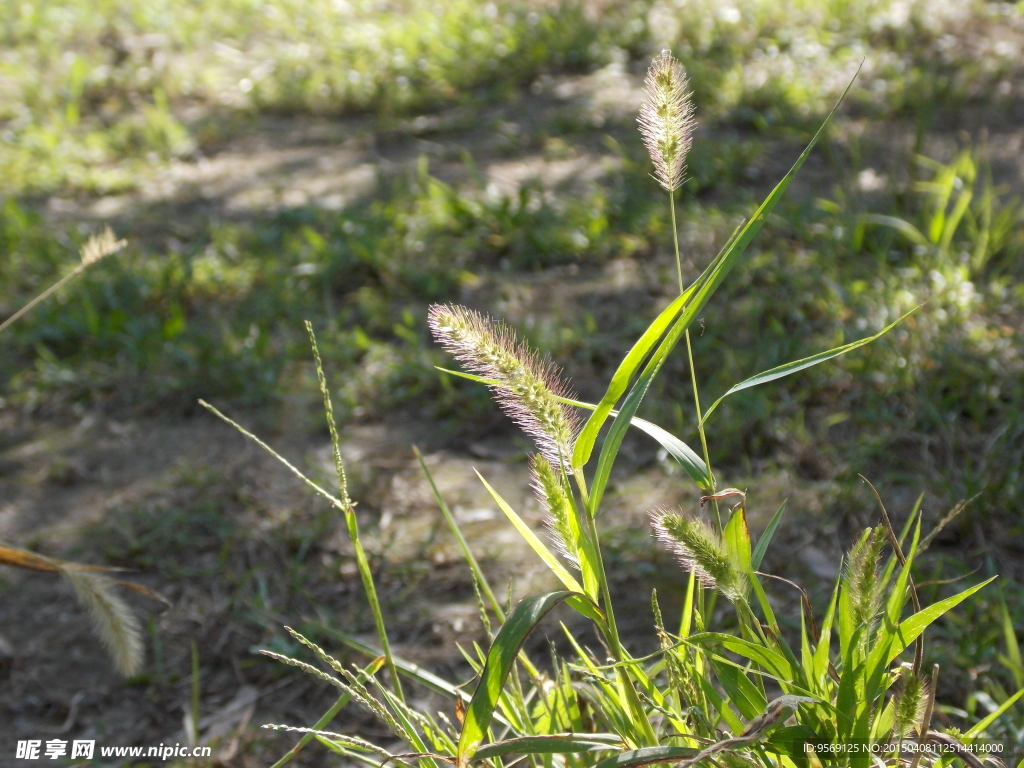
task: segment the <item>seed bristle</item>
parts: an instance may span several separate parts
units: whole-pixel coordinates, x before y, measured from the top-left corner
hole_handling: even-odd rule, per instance
[[[674,553],[683,569],[694,573],[697,579],[707,588],[717,589],[729,599],[734,601],[746,595],[745,582],[741,570],[728,554],[719,535],[703,520],[667,510],[653,510],[650,515],[657,537]]]
[[[680,187],[685,177],[685,159],[691,147],[695,125],[693,100],[688,90],[688,79],[683,68],[668,50],[664,50],[651,64],[646,77],[644,87],[645,95],[638,118],[639,129],[645,145],[655,167],[655,179],[669,192],[673,192]]]
[[[517,339],[512,329],[463,306],[438,304],[431,307],[428,314],[428,323],[435,338],[470,371],[497,382],[491,388],[500,407],[528,434],[535,440],[540,451],[554,466],[562,466],[571,473],[570,458],[579,428],[579,419],[574,410],[558,401],[557,397],[572,398],[572,393],[560,378],[557,366]]]

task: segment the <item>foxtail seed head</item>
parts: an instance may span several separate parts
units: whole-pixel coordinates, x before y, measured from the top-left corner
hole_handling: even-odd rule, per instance
[[[879,560],[886,538],[886,530],[882,527],[865,530],[862,536],[850,551],[844,583],[849,593],[856,626],[863,626],[867,627],[862,636],[866,643],[880,606]]]
[[[685,72],[679,63],[668,50],[664,50],[652,63],[647,73],[644,86],[645,95],[638,118],[639,130],[655,167],[655,178],[669,192],[674,192],[683,183],[685,170],[685,159],[690,149],[695,126],[694,109]]]
[[[548,513],[545,522],[550,538],[556,549],[573,567],[579,569],[579,528],[573,516],[573,510],[557,471],[543,455],[532,456],[531,467],[535,494]]]
[[[928,697],[928,683],[919,676],[914,674],[910,665],[903,664],[900,671],[900,682],[899,687],[893,698],[893,708],[894,722],[892,736],[898,739],[906,738],[914,728],[920,728],[923,719]]]
[[[137,673],[143,661],[143,646],[140,626],[136,616],[115,590],[115,583],[107,577],[70,563],[61,563],[60,573],[72,586],[79,601],[87,610],[91,621],[119,672],[127,677]]]
[[[746,585],[741,568],[729,555],[720,536],[704,521],[686,516],[680,513],[663,510],[654,510],[650,514],[657,537],[674,553],[683,569],[694,573],[704,587],[717,589],[733,602],[746,594]]]
[[[567,472],[571,472],[570,459],[580,422],[573,410],[558,401],[557,397],[572,397],[568,388],[559,378],[557,369],[551,361],[543,358],[515,337],[514,332],[503,324],[496,323],[479,313],[457,305],[433,305],[428,312],[428,323],[435,338],[469,370],[474,373],[499,382],[491,386],[496,400],[507,415],[535,440],[541,453],[555,467],[564,466]]]
[[[89,266],[122,249],[128,244],[126,240],[117,240],[110,227],[106,227],[99,233],[91,236],[79,252],[83,266]]]

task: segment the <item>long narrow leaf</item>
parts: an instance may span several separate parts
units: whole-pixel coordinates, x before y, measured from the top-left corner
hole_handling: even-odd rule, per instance
[[[1008,698],[995,710],[974,726],[964,734],[964,741],[973,740],[981,734],[994,722],[1019,700],[1024,696],[1024,687],[1012,696]]]
[[[751,565],[753,570],[758,570],[772,538],[780,522],[788,501],[784,501],[772,518],[758,540],[751,557]]]
[[[777,203],[817,142],[853,83],[852,79],[834,107],[785,177],[780,181],[723,253],[716,258],[695,285],[696,289],[648,362],[643,372],[628,393],[620,410],[620,417],[612,427],[602,448],[591,489],[589,513],[595,515],[628,424],[621,423],[621,416],[632,419],[653,380],[683,333],[700,312],[734,266]],[[586,463],[578,460],[589,455],[589,449],[578,440],[573,464],[579,469]],[[584,430],[597,423],[592,435],[587,435],[592,444],[601,425],[595,418],[600,411],[596,411]],[[687,291],[680,299],[686,298],[691,292]],[[706,480],[711,485],[711,477]]]
[[[781,654],[771,649],[744,639],[721,633],[706,632],[690,637],[691,642],[701,644],[710,644],[717,645],[761,665],[767,671],[781,680],[787,682],[795,679],[790,662]]]
[[[583,734],[564,733],[542,736],[532,736],[510,739],[483,746],[473,754],[474,762],[510,754],[563,754],[612,750],[623,746],[622,738],[614,734]]]
[[[623,359],[611,380],[606,392],[585,425],[576,441],[572,462],[574,467],[581,468],[589,461],[595,443],[601,428],[614,406],[626,391],[630,381],[651,350],[658,342],[690,299],[697,285],[697,282],[662,311],[646,330]]]
[[[862,217],[864,222],[890,227],[896,230],[906,237],[912,244],[926,246],[931,244],[929,240],[919,229],[909,222],[899,218],[895,217],[877,214],[867,214]]]
[[[734,393],[790,375],[827,361],[875,341],[918,310],[919,306],[906,313],[874,335],[795,361],[770,369],[747,379],[735,385],[714,402],[705,412],[703,420],[705,423],[709,416],[725,398]]]
[[[521,647],[538,623],[556,606],[575,595],[570,591],[559,591],[524,598],[509,615],[492,642],[483,672],[466,711],[462,732],[458,741],[457,762],[459,768],[465,768],[485,738],[502,690]]]
[[[903,650],[917,639],[932,622],[998,578],[994,576],[989,579],[948,598],[932,604],[902,621],[894,634],[894,641],[892,646],[889,650],[887,663],[893,661]]]
[[[692,479],[702,488],[706,489],[707,470],[704,461],[696,452],[680,439],[654,423],[634,416],[630,421],[631,426],[639,429],[658,442],[683,468]],[[458,371],[437,367],[439,371],[490,386],[499,386],[499,381]],[[599,407],[594,404],[563,397],[555,397],[562,403],[594,412]],[[618,411],[612,410],[607,414],[612,417],[618,417]]]
[[[532,530],[511,507],[484,478],[477,470],[477,476],[502,511],[521,535],[555,575],[569,591],[583,593],[583,588],[573,576]]]

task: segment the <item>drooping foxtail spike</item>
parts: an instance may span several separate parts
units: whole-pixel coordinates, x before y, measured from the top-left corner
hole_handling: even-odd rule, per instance
[[[121,597],[115,591],[116,585],[113,580],[76,564],[60,563],[60,572],[73,588],[79,601],[87,610],[94,627],[120,673],[128,678],[139,671],[143,660],[143,647],[141,631],[138,619]]]
[[[534,439],[541,453],[554,467],[563,466],[570,473],[569,459],[579,428],[579,421],[574,411],[558,401],[557,397],[572,397],[568,387],[560,380],[556,366],[518,340],[511,329],[476,312],[457,305],[433,305],[428,312],[428,323],[435,338],[469,370],[481,376],[498,382],[491,387],[497,402],[511,419]]]
[[[580,569],[578,526],[574,525],[573,510],[565,491],[555,469],[544,455],[534,455],[531,461],[533,481],[532,486],[538,499],[547,512],[545,523],[549,536],[557,551],[575,568]]]
[[[669,192],[674,192],[683,183],[685,172],[685,159],[690,149],[695,126],[694,111],[691,95],[688,90],[688,79],[682,67],[669,51],[665,49],[652,63],[648,70],[644,85],[645,97],[640,109],[638,120],[640,133],[655,167],[655,179]]]
[[[735,601],[746,594],[746,584],[742,571],[729,555],[718,533],[702,520],[667,510],[653,510],[650,515],[657,537],[674,553],[683,569],[694,573],[698,581],[707,588],[717,589],[730,600]]]

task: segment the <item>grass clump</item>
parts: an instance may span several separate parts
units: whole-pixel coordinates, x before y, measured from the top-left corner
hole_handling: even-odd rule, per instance
[[[940,731],[934,723],[937,665],[926,687],[922,671],[925,629],[988,584],[991,579],[923,607],[911,570],[923,547],[919,506],[901,532],[893,529],[883,507],[883,526],[866,531],[854,546],[820,625],[804,592],[797,629],[784,631],[759,569],[783,509],[755,544],[745,514],[747,493],[722,486],[711,468],[708,418],[728,396],[788,376],[866,345],[897,325],[899,318],[876,334],[745,378],[703,411],[688,330],[734,268],[820,137],[820,129],[794,166],[695,281],[670,302],[627,352],[597,404],[568,397],[527,347],[472,310],[437,304],[430,315],[435,336],[472,372],[458,375],[488,386],[499,403],[539,445],[543,456],[534,462],[535,483],[549,511],[558,549],[569,550],[579,581],[482,476],[481,483],[562,587],[555,591],[527,596],[513,607],[499,605],[456,522],[438,494],[447,521],[462,546],[478,588],[481,613],[499,622],[488,646],[464,654],[477,676],[471,685],[459,685],[428,674],[394,656],[368,568],[359,567],[375,619],[381,653],[343,631],[336,634],[353,648],[384,659],[390,674],[380,681],[371,671],[349,670],[301,635],[292,634],[339,677],[292,657],[275,657],[337,687],[343,697],[276,766],[284,765],[310,736],[351,761],[371,764],[383,757],[422,766],[486,764],[498,768],[529,759],[533,764],[629,768],[657,763],[762,766],[805,765],[809,754],[830,764],[867,768],[877,746],[897,764],[917,767],[922,760],[904,742],[916,730],[918,745],[936,741],[974,768],[982,765],[969,749],[1024,692],[1024,687],[983,720]],[[647,658],[632,655],[620,636],[598,529],[605,492],[625,434],[632,426],[642,430],[678,462],[713,511],[708,520],[672,511],[654,514],[654,528],[690,575],[677,633],[669,633],[655,598],[654,622],[661,649]],[[683,337],[701,446],[699,453],[665,429],[634,414]],[[563,625],[567,650],[544,666],[526,652],[528,638],[550,612],[565,604],[594,626],[608,658],[587,651],[579,637]],[[351,699],[374,714],[403,745],[401,753],[324,730],[338,708]],[[415,709],[404,695],[399,676],[454,700],[457,721]],[[321,374],[341,495],[339,499],[287,466],[352,519],[326,382]],[[715,588],[730,599],[735,622],[725,624],[714,609]],[[581,429],[571,428],[567,408],[590,413]],[[361,550],[359,529],[349,524],[352,543]],[[899,660],[913,647],[913,660],[906,669]],[[314,340],[318,373],[323,370]]]

